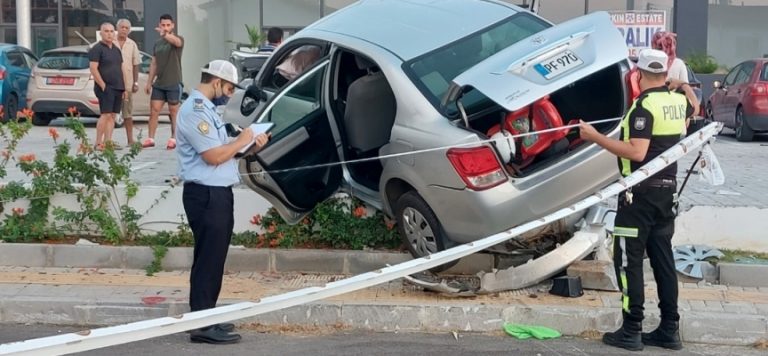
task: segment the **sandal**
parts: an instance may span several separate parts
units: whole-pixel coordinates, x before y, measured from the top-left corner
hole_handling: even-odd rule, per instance
[[[168,150],[172,150],[176,148],[176,142],[175,138],[169,138],[168,142],[167,143],[166,149]]]
[[[155,147],[155,143],[154,139],[150,138],[146,138],[142,143],[142,147],[145,148]]]

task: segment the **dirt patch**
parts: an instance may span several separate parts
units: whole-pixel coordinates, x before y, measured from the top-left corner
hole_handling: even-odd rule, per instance
[[[264,333],[287,335],[311,335],[315,336],[320,335],[328,335],[347,330],[351,330],[351,327],[342,323],[337,323],[333,325],[327,326],[301,325],[292,324],[276,325],[265,325],[258,323],[252,323],[239,326],[240,329]]]
[[[601,339],[603,333],[600,332],[596,330],[585,330],[579,334],[579,337],[586,339],[593,340]]]
[[[768,339],[761,339],[759,340],[753,344],[754,348],[761,350],[768,350]]]

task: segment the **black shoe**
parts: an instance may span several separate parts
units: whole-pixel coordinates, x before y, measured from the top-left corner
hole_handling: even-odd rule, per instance
[[[670,321],[662,320],[658,328],[650,333],[642,333],[642,343],[648,346],[655,346],[673,350],[681,350],[683,347],[679,333],[679,323],[675,321]]]
[[[222,330],[215,326],[206,328],[195,330],[190,333],[190,341],[197,343],[222,344],[230,344],[239,342],[242,337],[238,334],[232,334]]]
[[[221,324],[217,324],[214,326],[221,330],[226,332],[230,332],[234,331],[235,327],[236,326],[232,323],[219,323]]]
[[[615,332],[604,333],[602,340],[604,344],[632,351],[642,351],[644,346],[642,342],[640,331],[641,327],[640,323],[630,322],[625,320],[622,327]]]

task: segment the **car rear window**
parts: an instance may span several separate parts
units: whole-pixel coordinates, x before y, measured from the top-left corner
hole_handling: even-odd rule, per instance
[[[763,81],[768,81],[768,63],[765,63],[763,66],[761,73],[760,80]]]
[[[64,70],[80,70],[89,68],[89,59],[87,53],[79,52],[57,52],[43,55],[43,56],[38,63],[37,67],[43,69]]]
[[[528,13],[519,13],[484,29],[405,63],[405,70],[430,101],[437,105],[448,89],[452,80],[466,70],[521,40],[552,26],[544,21]]]

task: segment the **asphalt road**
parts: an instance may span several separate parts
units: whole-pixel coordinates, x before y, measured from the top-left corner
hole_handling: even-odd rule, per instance
[[[457,339],[450,333],[432,334],[410,333],[373,333],[358,331],[349,332],[322,330],[305,330],[301,332],[291,331],[287,333],[246,331],[242,332],[243,338],[242,343],[231,345],[210,345],[189,343],[187,334],[178,334],[81,353],[77,355],[108,355],[112,356],[159,355],[167,356],[196,355],[280,355],[284,356],[325,355],[431,355],[442,356],[475,354],[482,355],[579,355],[627,355],[627,351],[605,346],[599,341],[576,338],[564,338],[553,340],[518,340],[500,333],[494,335],[467,333],[459,333]],[[35,325],[18,325],[0,324],[0,343],[82,330],[77,327],[62,327]],[[753,348],[687,344],[684,351],[674,352],[674,356],[701,355],[765,355],[766,351]],[[668,350],[648,347],[642,355],[670,355]]]

